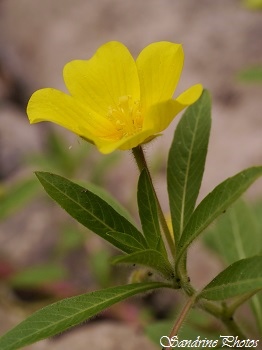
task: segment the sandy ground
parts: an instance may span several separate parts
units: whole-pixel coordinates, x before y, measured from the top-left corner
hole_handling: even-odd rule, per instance
[[[182,43],[185,51],[185,65],[178,92],[200,81],[211,92],[213,101],[213,124],[205,174],[200,195],[200,199],[219,182],[248,166],[262,164],[262,119],[261,112],[262,108],[261,85],[244,84],[235,79],[239,70],[262,62],[262,28],[261,13],[250,12],[241,6],[241,1],[235,0],[182,0],[145,0],[141,1],[97,0],[1,0],[0,6],[0,177],[5,183],[33,170],[25,167],[23,157],[33,149],[37,152],[43,152],[45,143],[46,125],[30,126],[25,113],[25,105],[30,95],[35,89],[43,87],[55,87],[63,90],[62,69],[65,63],[75,58],[88,59],[100,45],[111,40],[118,40],[126,44],[134,55],[151,42],[163,40]],[[50,226],[48,209],[43,209],[40,204],[29,221],[27,211],[0,225],[0,254],[8,255],[15,263],[24,264],[30,262],[29,256],[44,256],[52,242],[45,234],[47,227]],[[110,172],[106,180],[106,186],[112,192],[125,204],[130,204],[133,195],[137,172],[129,154],[121,154],[122,158],[117,168]],[[175,120],[162,137],[148,147],[148,158],[160,157],[163,163],[163,171],[158,173],[155,181],[164,209],[168,211],[168,205],[164,175],[166,156],[177,121]],[[210,273],[199,247],[195,245],[191,265],[192,272],[197,262],[201,283],[210,279],[216,268]],[[262,194],[262,183],[260,179],[247,194],[253,198],[260,198]],[[5,329],[17,322],[18,316],[10,316],[8,321],[3,315],[2,320]],[[115,349],[114,345],[110,346],[96,345],[97,349]],[[78,147],[78,141],[67,133],[74,147]],[[132,349],[139,348],[138,343],[134,340]],[[42,349],[40,345],[34,345],[32,349]],[[84,333],[81,338],[84,345],[86,340]],[[98,160],[103,156],[96,154]],[[60,348],[57,342],[55,349]]]

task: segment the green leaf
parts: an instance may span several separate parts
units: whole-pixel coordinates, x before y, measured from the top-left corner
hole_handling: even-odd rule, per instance
[[[213,221],[229,207],[234,202],[238,199],[241,195],[256,179],[262,175],[262,167],[253,167],[245,170],[232,177],[229,178],[220,184],[210,193],[205,197],[195,210],[183,232],[178,247],[179,249],[177,259],[179,261],[187,248],[198,235]]]
[[[13,286],[18,287],[35,287],[40,286],[46,283],[50,283],[56,281],[64,279],[66,277],[66,273],[65,269],[58,265],[52,264],[43,265],[31,267],[19,272],[14,275],[9,279],[9,283]]]
[[[257,256],[249,258],[240,260],[234,263],[227,268],[223,271],[217,276],[200,292],[199,297],[211,300],[221,300],[233,297],[258,290],[262,289],[262,256]]]
[[[132,223],[133,224],[134,219],[132,218],[130,214],[125,207],[124,207],[107,191],[101,187],[90,182],[82,182],[78,184],[84,187],[89,189],[88,190],[95,194],[105,201],[116,211],[122,216]]]
[[[163,283],[155,283],[141,283],[115,287],[89,293],[63,300],[48,306],[36,312],[0,338],[0,350],[14,350],[60,333],[83,322],[89,318],[97,314],[108,307],[118,302],[136,294],[159,288],[168,287],[168,285]]]
[[[208,145],[211,123],[211,100],[207,91],[204,91],[200,99],[186,110],[176,129],[170,150],[168,160],[167,176],[168,190],[172,222],[175,237],[175,241],[178,242],[184,228],[192,214],[200,188],[203,175]]]
[[[36,175],[48,194],[64,209],[74,218],[83,225],[114,245],[125,252],[129,253],[134,252],[128,246],[121,243],[110,237],[111,236],[106,234],[111,231],[117,231],[125,233],[136,240],[144,247],[146,247],[146,242],[141,232],[126,219],[114,210],[111,206],[98,196],[86,189],[60,176],[46,172],[37,172]]]
[[[231,264],[241,259],[251,257],[257,255],[261,255],[262,240],[261,229],[261,218],[262,206],[258,205],[251,207],[242,200],[238,200],[229,210],[216,221],[215,225],[206,231],[204,237],[204,242],[228,264]],[[262,333],[262,297],[255,295],[250,299],[253,311],[257,319],[257,323]]]
[[[4,219],[11,215],[22,207],[28,202],[38,193],[39,189],[39,185],[35,179],[27,179],[20,182],[13,184],[11,188],[7,188],[3,187],[0,188],[0,219]]]
[[[92,272],[92,276],[96,279],[95,280],[98,284],[100,287],[104,288],[110,285],[111,277],[111,266],[109,262],[111,255],[105,249],[101,249],[101,250],[89,252],[88,261],[88,265]]]
[[[255,67],[251,67],[246,69],[242,71],[238,74],[238,78],[242,81],[248,83],[262,83],[262,66],[259,66]]]
[[[114,245],[117,245],[119,243],[126,247],[126,250],[133,251],[141,250],[145,249],[139,241],[138,241],[133,237],[125,233],[121,232],[113,231],[109,231],[111,232],[107,232],[107,235],[111,237],[110,238],[111,242],[114,242]]]
[[[259,330],[262,335],[262,291],[261,291],[255,295],[251,298],[251,307],[255,316],[258,330]]]
[[[138,264],[152,268],[157,271],[161,273],[162,275],[168,279],[169,279],[173,278],[174,274],[173,268],[172,267],[170,263],[162,254],[157,251],[150,249],[146,250],[145,250],[138,252],[136,252],[132,254],[120,256],[117,257],[112,259],[113,264],[118,264],[122,263],[131,264]]]
[[[261,254],[262,240],[262,236],[255,216],[249,205],[242,200],[238,200],[232,207],[227,210],[227,212],[218,219],[215,224],[205,231],[204,240],[210,248],[218,254],[227,264],[231,264],[235,261]]]
[[[157,207],[156,198],[150,177],[147,170],[143,169],[140,175],[138,185],[137,202],[138,200],[139,214],[140,218],[144,235],[150,249],[155,249],[160,250],[164,255],[166,252],[162,238],[160,228],[158,217],[158,211]]]

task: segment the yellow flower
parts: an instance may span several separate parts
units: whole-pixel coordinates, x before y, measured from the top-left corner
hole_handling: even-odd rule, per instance
[[[117,149],[125,150],[133,148],[154,138],[169,125],[175,116],[182,110],[196,101],[202,93],[202,86],[198,84],[193,86],[173,100],[172,97],[179,80],[183,65],[183,50],[181,45],[168,42],[162,42],[152,43],[143,50],[135,61],[126,47],[118,42],[109,42],[100,47],[92,58],[88,60],[74,60],[65,65],[63,73],[65,84],[70,94],[66,94],[55,89],[47,88],[36,91],[29,100],[27,111],[30,123],[36,123],[42,121],[51,121],[68,129],[97,146],[100,152],[109,153]]]

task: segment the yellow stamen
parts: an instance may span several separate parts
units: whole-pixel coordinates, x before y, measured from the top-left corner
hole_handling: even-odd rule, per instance
[[[116,107],[109,106],[108,111],[107,118],[113,123],[115,130],[114,134],[108,135],[108,138],[112,138],[118,140],[135,134],[142,130],[142,122],[143,122],[140,109],[140,101],[132,101],[132,96],[120,96],[118,104]]]

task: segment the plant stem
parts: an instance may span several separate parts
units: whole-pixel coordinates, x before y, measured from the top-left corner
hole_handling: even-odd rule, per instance
[[[194,304],[195,303],[196,295],[193,295],[191,298],[190,297],[182,310],[182,311],[176,321],[173,328],[170,333],[169,338],[170,339],[178,334],[179,331],[189,312]],[[170,347],[166,349],[168,350],[172,348]]]
[[[247,338],[242,331],[233,318],[232,315],[228,315],[226,310],[225,307],[221,307],[221,306],[209,301],[201,299],[199,302],[199,307],[215,317],[221,320],[224,324],[228,331],[229,331],[233,334],[231,335],[237,336],[241,339],[247,339]]]
[[[174,257],[175,253],[175,245],[170,231],[167,225],[166,220],[164,215],[157,195],[154,187],[151,175],[149,171],[142,147],[138,146],[134,148],[133,147],[132,152],[133,154],[140,172],[144,169],[146,169],[153,189],[156,201],[158,212],[159,220],[168,245],[173,257]]]
[[[226,311],[225,312],[228,317],[231,317],[239,306],[240,306],[248,300],[254,295],[257,293],[257,290],[254,291],[250,293],[247,293],[236,298],[235,299],[231,304],[226,307]]]

